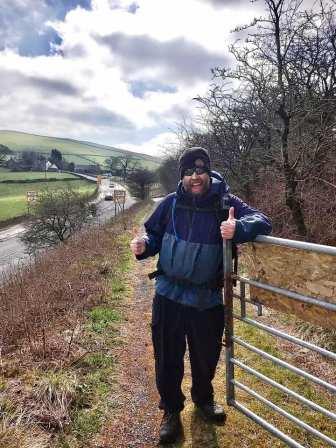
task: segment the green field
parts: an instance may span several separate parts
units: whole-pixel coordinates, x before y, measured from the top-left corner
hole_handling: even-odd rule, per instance
[[[139,160],[139,164],[143,167],[154,170],[158,168],[160,162],[159,158],[124,150],[117,148],[88,142],[69,139],[43,136],[13,131],[0,130],[0,143],[8,147],[13,151],[17,152],[32,151],[41,153],[46,156],[50,154],[51,150],[55,148],[62,152],[63,157],[69,162],[77,164],[98,164],[103,165],[105,160],[110,157],[123,156],[127,156],[135,158]]]
[[[1,184],[0,182],[0,223],[5,221],[25,215],[27,212],[26,191],[40,191],[47,188],[50,189],[58,189],[70,186],[74,190],[79,192],[82,194],[93,194],[96,187],[96,183],[83,180],[76,180],[69,182],[65,181],[47,182],[37,182],[26,184],[21,183]],[[3,174],[1,171],[0,176]]]
[[[2,181],[13,180],[17,181],[26,180],[31,180],[52,179],[78,179],[78,177],[71,174],[66,173],[50,172],[13,172],[4,169],[0,169],[0,182]]]

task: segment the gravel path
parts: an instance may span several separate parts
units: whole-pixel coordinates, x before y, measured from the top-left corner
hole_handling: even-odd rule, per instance
[[[116,407],[111,421],[105,429],[98,446],[102,448],[142,448],[153,447],[157,445],[157,435],[162,413],[157,408],[158,398],[155,386],[155,377],[150,327],[151,307],[153,292],[153,284],[147,277],[147,273],[153,271],[153,259],[137,264],[131,279],[134,290],[134,294],[127,304],[127,320],[122,330],[120,347],[118,357],[117,393],[112,399]]]

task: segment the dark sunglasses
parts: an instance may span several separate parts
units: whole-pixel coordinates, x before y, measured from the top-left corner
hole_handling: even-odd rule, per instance
[[[183,175],[186,176],[192,176],[194,172],[198,175],[200,175],[208,172],[208,170],[204,167],[194,167],[192,168],[188,168],[184,170]]]

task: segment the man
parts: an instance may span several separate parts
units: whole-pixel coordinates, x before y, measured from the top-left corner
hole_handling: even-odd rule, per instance
[[[214,401],[212,382],[220,355],[224,325],[224,312],[221,285],[223,274],[223,239],[232,239],[236,244],[252,240],[259,234],[268,234],[271,230],[271,224],[266,216],[229,193],[228,186],[218,173],[211,172],[208,152],[199,146],[186,150],[180,159],[180,173],[181,181],[176,192],[168,195],[159,205],[145,224],[146,234],[141,238],[134,239],[131,244],[131,249],[138,259],[142,259],[159,254],[158,269],[155,274],[156,278],[156,292],[153,302],[152,325],[152,337],[154,349],[157,388],[161,399],[159,407],[165,411],[160,430],[160,443],[173,443],[180,435],[182,429],[180,414],[184,406],[185,397],[180,389],[184,373],[184,358],[187,340],[189,351],[192,376],[191,396],[201,416],[206,420],[214,423],[223,424],[226,417],[222,407]],[[222,203],[227,202],[227,211],[223,210]]]

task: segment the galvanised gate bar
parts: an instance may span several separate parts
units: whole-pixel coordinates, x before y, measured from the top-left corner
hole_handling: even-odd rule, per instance
[[[313,306],[329,314],[336,313],[336,299],[330,300],[312,297],[259,281],[248,279],[232,273],[232,254],[231,241],[224,241],[224,273],[225,277],[224,288],[225,311],[226,383],[227,404],[237,409],[290,447],[301,448],[307,448],[235,399],[237,387],[276,413],[287,419],[295,425],[321,442],[320,447],[336,447],[336,440],[321,432],[266,398],[246,385],[235,379],[235,368],[238,368],[255,378],[262,383],[277,389],[294,399],[301,404],[322,415],[328,424],[334,425],[336,421],[336,413],[312,401],[291,389],[270,378],[235,357],[235,347],[238,345],[268,361],[278,366],[304,378],[310,382],[324,388],[335,396],[334,403],[336,399],[336,385],[327,382],[311,374],[304,370],[266,352],[234,335],[234,322],[238,320],[256,328],[262,333],[266,333],[317,353],[331,360],[336,361],[336,354],[323,348],[290,335],[247,316],[245,304],[250,303],[257,306],[258,316],[262,315],[262,306],[257,297],[247,297],[246,290],[246,285],[253,289],[254,294],[258,289],[261,293],[265,291],[285,297],[285,299],[308,309]],[[281,246],[285,252],[291,248],[331,256],[331,266],[334,270],[336,260],[336,248],[314,244],[265,236],[259,236],[256,240],[256,245],[261,244]],[[234,278],[239,286],[239,293],[234,293],[233,284]],[[233,307],[236,300],[240,306]],[[239,308],[237,315],[234,310]],[[300,319],[305,318],[301,314]]]

